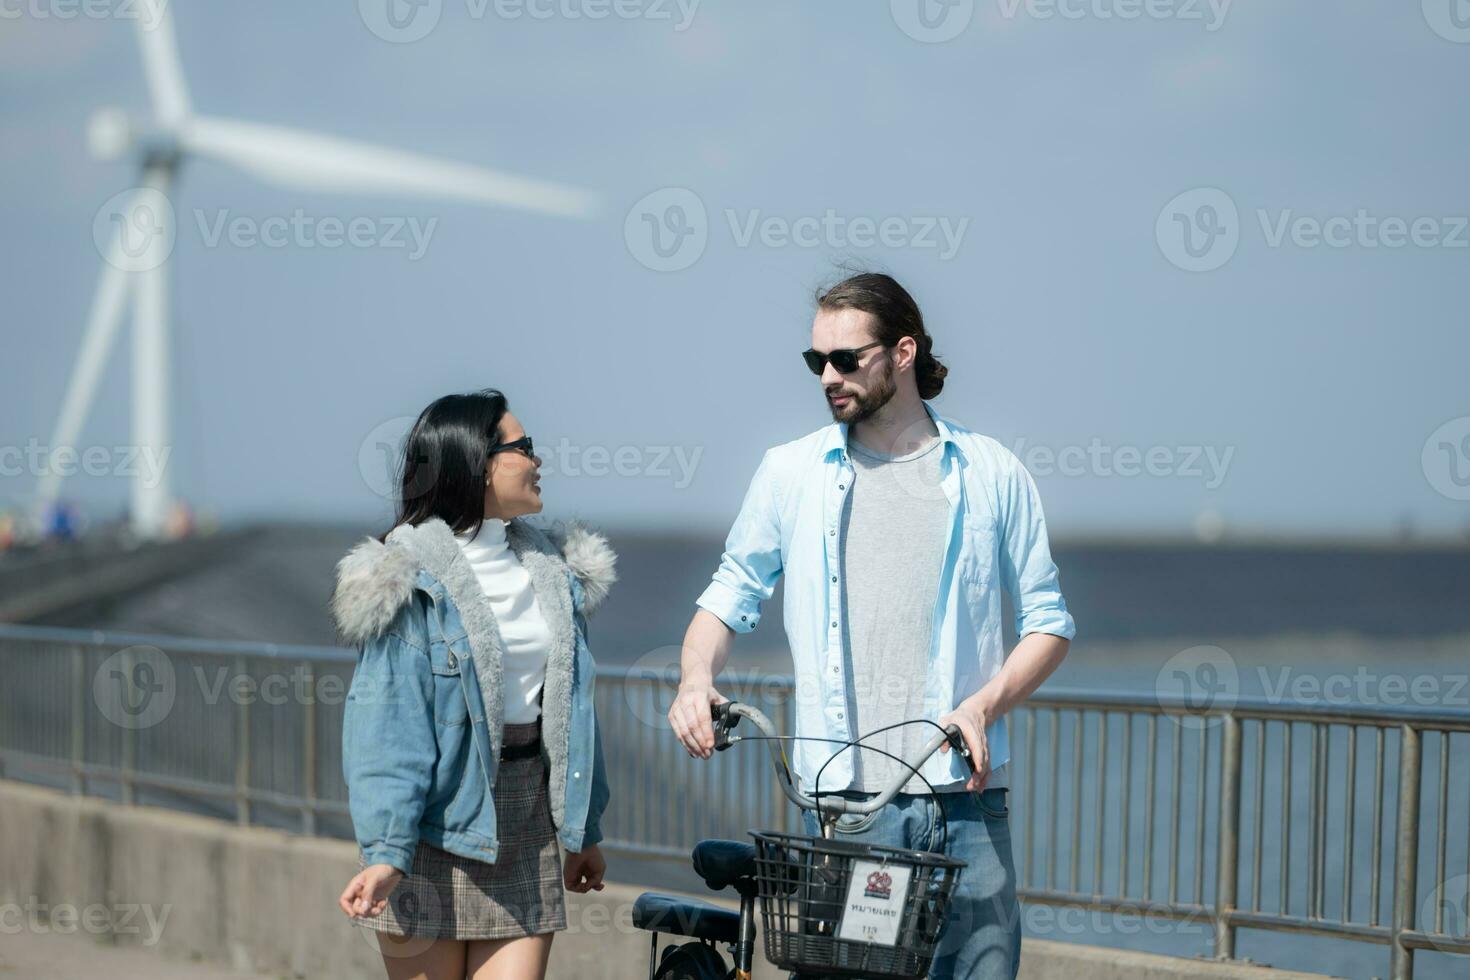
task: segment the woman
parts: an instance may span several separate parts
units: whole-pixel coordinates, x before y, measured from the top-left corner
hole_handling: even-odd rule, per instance
[[[439,398],[420,415],[406,441],[399,512],[393,530],[359,545],[341,561],[332,605],[340,633],[361,651],[345,707],[343,760],[361,868],[338,900],[348,917],[377,931],[388,977],[436,980],[543,977],[554,932],[567,927],[563,887],[580,892],[601,889],[605,863],[597,846],[608,790],[593,706],[593,661],[587,648],[585,619],[614,582],[614,556],[601,536],[579,528],[542,530],[521,519],[542,509],[534,444],[499,391],[487,391]]]

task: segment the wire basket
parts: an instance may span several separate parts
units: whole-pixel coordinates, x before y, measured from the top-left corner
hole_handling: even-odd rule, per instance
[[[775,832],[751,832],[757,846],[756,872],[766,959],[779,968],[828,977],[888,978],[910,980],[926,976],[958,877],[965,863],[933,852]]]

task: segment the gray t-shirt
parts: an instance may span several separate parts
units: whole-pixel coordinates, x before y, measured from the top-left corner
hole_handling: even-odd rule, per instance
[[[924,717],[924,698],[935,607],[949,529],[950,509],[941,484],[942,441],[936,437],[914,452],[897,455],[880,454],[848,440],[854,475],[841,518],[842,617],[848,704],[855,732],[860,735],[896,722]],[[868,749],[849,749],[855,763],[852,788],[868,792],[883,790],[904,768],[898,761]],[[862,743],[909,760],[915,759],[936,730],[930,725],[911,724],[875,735]],[[929,792],[923,781],[911,776],[903,792]],[[986,787],[1006,785],[1004,767],[991,774]],[[964,784],[953,784],[944,788],[962,791]]]

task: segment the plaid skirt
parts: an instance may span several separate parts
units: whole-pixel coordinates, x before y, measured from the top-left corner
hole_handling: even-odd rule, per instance
[[[567,927],[561,857],[549,806],[547,764],[540,752],[525,758],[501,759],[493,792],[499,842],[496,862],[490,863],[458,855],[419,841],[410,874],[401,879],[380,914],[355,920],[368,928],[397,936],[470,940],[514,938],[562,930]],[[540,721],[504,725],[504,747],[529,744],[540,738]],[[359,867],[367,866],[359,850]]]

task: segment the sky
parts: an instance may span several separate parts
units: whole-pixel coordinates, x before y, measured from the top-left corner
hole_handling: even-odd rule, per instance
[[[281,189],[216,161],[190,158],[173,193],[173,439],[162,467],[179,496],[224,520],[293,519],[382,524],[392,510],[385,462],[413,416],[438,395],[500,387],[542,452],[547,513],[622,526],[709,531],[728,527],[763,450],[828,423],[820,386],[798,358],[809,342],[813,291],[854,267],[890,271],[916,295],[950,376],[935,408],[1013,449],[1037,478],[1054,536],[1195,535],[1463,538],[1470,527],[1470,274],[1464,93],[1470,78],[1470,29],[1448,1],[1325,4],[1207,0],[806,0],[472,0],[209,3],[171,0],[194,111],[357,139],[585,188],[601,203],[589,221],[424,199]],[[106,105],[146,122],[151,111],[133,21],[143,0],[0,0],[0,292],[5,296],[0,401],[0,508],[31,501],[102,262],[93,229],[115,195],[138,185],[135,160],[100,161],[87,150],[88,120]],[[124,507],[132,474],[152,471],[129,446],[130,348],[125,338],[113,355],[78,447],[96,450],[94,473],[68,479],[65,493],[99,516]]]

